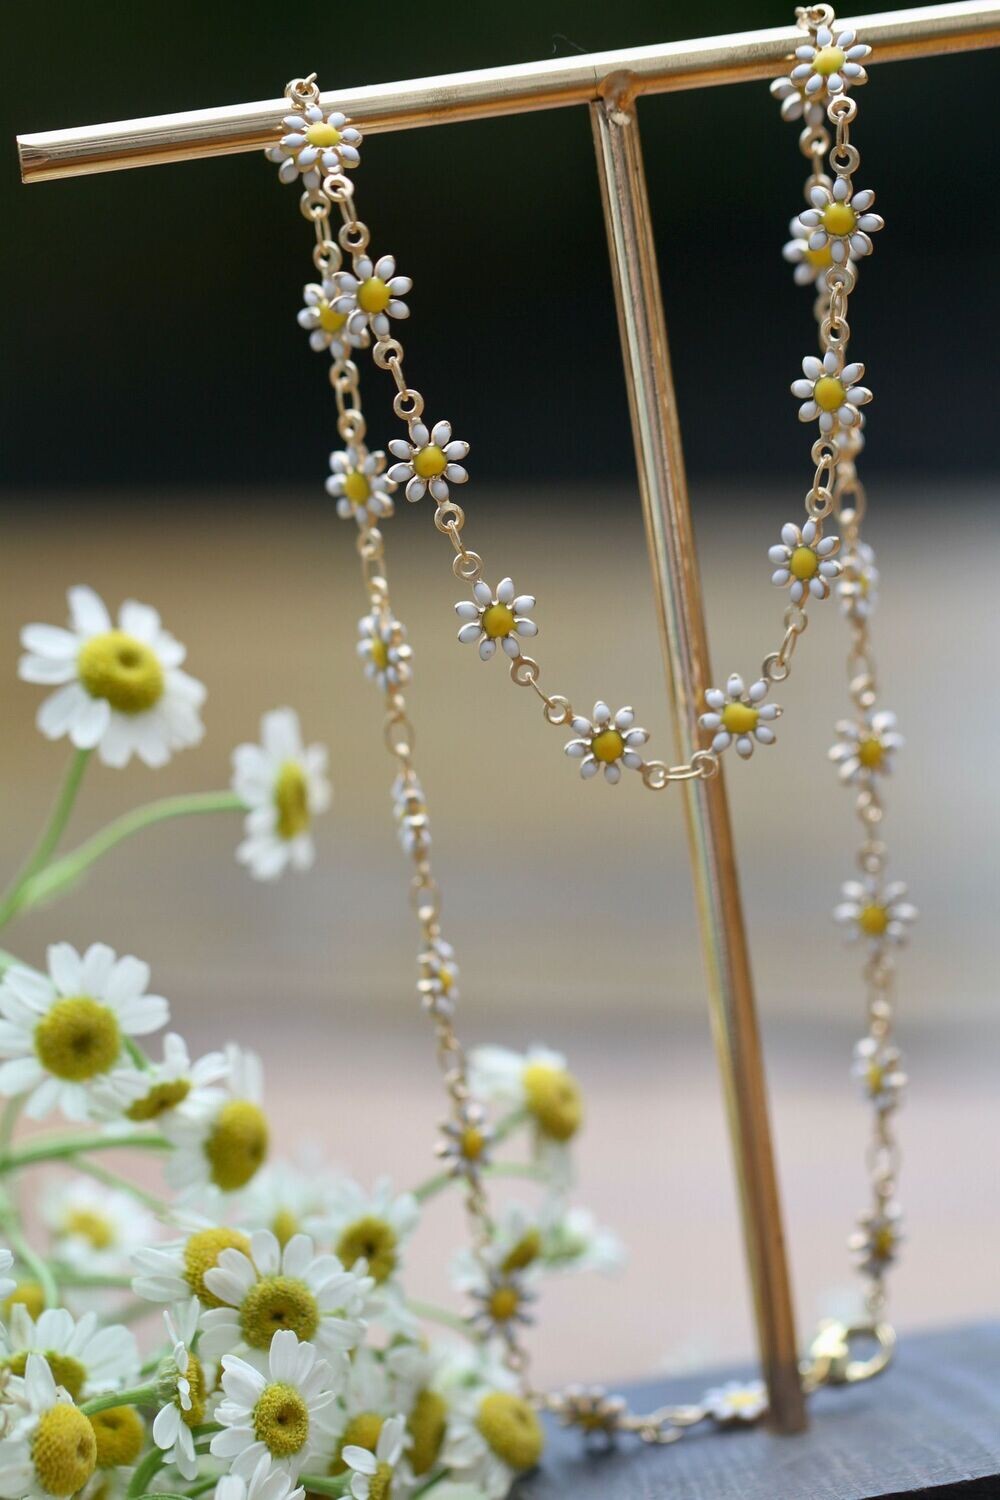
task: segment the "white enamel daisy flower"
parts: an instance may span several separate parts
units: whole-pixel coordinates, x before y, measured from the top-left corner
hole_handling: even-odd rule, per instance
[[[514,1379],[503,1369],[488,1368],[471,1384],[467,1381],[456,1390],[441,1459],[456,1480],[474,1486],[489,1500],[505,1500],[517,1476],[535,1467],[544,1453],[545,1433],[533,1406],[520,1394]]]
[[[476,1100],[472,1099],[456,1104],[452,1117],[441,1123],[442,1138],[435,1147],[435,1152],[443,1161],[452,1177],[463,1176],[470,1180],[478,1177],[484,1167],[490,1164],[494,1132],[487,1122],[484,1107]]]
[[[784,259],[794,266],[793,277],[797,285],[810,285],[819,283],[834,261],[829,246],[814,251],[810,246],[809,239],[810,231],[797,215],[790,222],[789,228],[790,238],[783,247],[782,254]]]
[[[76,1402],[104,1392],[121,1389],[136,1381],[140,1365],[139,1352],[134,1333],[124,1325],[112,1324],[101,1327],[96,1311],[87,1311],[77,1321],[65,1308],[46,1308],[34,1320],[23,1303],[12,1306],[2,1337],[5,1345],[4,1365],[23,1370],[28,1353],[43,1353],[57,1382]]]
[[[360,1343],[366,1330],[362,1316],[375,1282],[361,1271],[348,1271],[333,1254],[316,1254],[312,1237],[297,1233],[282,1247],[273,1232],[258,1229],[250,1237],[249,1250],[222,1249],[215,1266],[204,1273],[204,1285],[218,1304],[203,1313],[201,1348],[208,1357],[217,1357],[242,1345],[259,1352],[268,1350],[275,1326],[291,1330],[298,1339],[314,1344],[336,1373],[343,1368],[346,1355]]]
[[[739,674],[731,674],[724,691],[714,688],[706,690],[705,697],[709,711],[699,716],[700,727],[713,735],[711,747],[715,753],[721,753],[733,744],[741,758],[749,758],[753,753],[754,741],[768,746],[776,740],[772,725],[782,712],[778,705],[763,703],[769,687],[763,678],[747,687]]]
[[[766,1386],[762,1380],[745,1381],[730,1381],[708,1390],[701,1399],[701,1403],[716,1422],[722,1425],[751,1424],[757,1421],[766,1413],[768,1405]]]
[[[160,1118],[159,1125],[172,1146],[164,1165],[164,1176],[177,1193],[188,1198],[205,1189],[229,1193],[243,1189],[266,1161],[270,1132],[261,1105],[263,1093],[263,1072],[259,1056],[229,1043],[226,1050],[226,1091],[213,1100],[212,1105],[188,1116],[170,1110]]]
[[[394,438],[389,444],[389,451],[397,461],[389,470],[389,479],[404,485],[407,501],[418,502],[428,490],[435,501],[442,502],[449,498],[449,484],[464,484],[469,477],[462,463],[469,451],[469,443],[452,438],[451,423],[441,420],[430,429],[422,421],[414,420],[409,423],[409,441]]]
[[[122,605],[116,627],[102,601],[92,589],[80,586],[69,589],[70,628],[33,624],[24,627],[20,639],[26,653],[19,662],[19,675],[25,682],[59,686],[40,706],[36,720],[39,730],[51,740],[67,736],[78,750],[96,749],[104,765],[123,767],[134,754],[151,768],[167,764],[173,751],[200,743],[204,730],[198,713],[206,697],[204,686],[181,670],[186,649],[162,628],[157,610],[131,600]]]
[[[769,548],[769,559],[775,567],[771,581],[775,586],[790,587],[790,597],[796,605],[809,595],[820,600],[827,598],[830,592],[830,581],[841,574],[841,564],[834,558],[841,545],[837,536],[822,536],[817,522],[810,518],[801,529],[793,523],[786,523],[781,529],[781,543]]]
[[[807,98],[801,85],[786,75],[775,79],[769,85],[770,93],[779,103],[782,118],[790,123],[802,119],[806,125],[814,128],[823,124],[824,113],[822,104],[818,101]]]
[[[128,1269],[133,1253],[156,1240],[157,1228],[155,1219],[132,1195],[74,1175],[51,1187],[43,1198],[43,1216],[51,1237],[51,1253],[56,1260],[80,1273],[116,1275]]]
[[[231,1353],[223,1355],[221,1384],[225,1396],[216,1409],[215,1417],[224,1429],[213,1436],[210,1447],[211,1454],[226,1461],[235,1475],[249,1481],[262,1458],[269,1457],[272,1466],[285,1472],[291,1482],[298,1478],[321,1447],[323,1414],[333,1405],[340,1381],[311,1342],[300,1340],[291,1329],[279,1329],[270,1341],[264,1370]]]
[[[213,1051],[192,1063],[185,1041],[178,1033],[169,1032],[163,1038],[163,1059],[141,1068],[129,1060],[98,1081],[94,1089],[98,1112],[103,1118],[116,1121],[122,1126],[126,1120],[134,1123],[161,1122],[169,1115],[195,1120],[224,1101],[225,1093],[219,1086],[227,1077],[229,1062],[224,1051]]]
[[[361,132],[339,111],[326,112],[316,104],[283,117],[281,124],[283,132],[277,144],[267,149],[266,154],[269,160],[279,165],[279,179],[286,184],[301,176],[305,188],[314,189],[320,187],[323,175],[342,172],[356,167],[360,160]]]
[[[420,974],[417,987],[425,1010],[434,1015],[451,1016],[460,997],[458,985],[459,967],[456,960],[454,947],[438,935],[427,946],[419,956]]]
[[[403,686],[412,679],[411,663],[412,651],[406,640],[405,626],[393,616],[378,610],[374,610],[359,620],[357,650],[367,679],[376,683],[383,692]]]
[[[902,1212],[897,1204],[889,1202],[882,1208],[861,1217],[859,1230],[850,1237],[848,1244],[856,1258],[859,1270],[865,1274],[877,1277],[881,1275],[889,1264],[895,1261],[904,1238],[902,1227]]]
[[[854,1050],[851,1074],[858,1084],[864,1098],[880,1110],[892,1109],[899,1104],[907,1083],[907,1076],[902,1067],[902,1055],[894,1044],[872,1036],[866,1036],[857,1043]]]
[[[357,1268],[369,1275],[379,1287],[398,1279],[402,1268],[402,1251],[419,1223],[420,1213],[417,1201],[412,1193],[394,1194],[390,1177],[382,1176],[375,1183],[370,1194],[350,1178],[340,1178],[332,1189],[326,1224],[333,1253],[347,1271]]]
[[[901,882],[893,882],[883,885],[876,876],[866,876],[861,880],[850,880],[842,884],[842,901],[833,909],[834,920],[845,926],[847,938],[850,942],[864,936],[875,945],[885,942],[900,944],[907,942],[909,926],[917,919],[917,909],[906,900],[907,886]]]
[[[380,450],[369,452],[360,445],[348,444],[345,449],[331,452],[329,459],[331,473],[325,483],[327,493],[337,501],[337,514],[343,519],[354,519],[360,527],[371,526],[394,515],[394,506],[391,496],[397,485],[384,473],[386,462],[385,454]]]
[[[366,347],[369,341],[366,328],[353,332],[348,326],[348,314],[335,311],[331,303],[337,294],[333,277],[325,277],[322,283],[308,283],[303,290],[303,306],[297,314],[297,322],[309,335],[309,346],[316,352],[328,351],[334,360],[346,359],[353,349]]]
[[[600,699],[594,706],[592,720],[577,715],[571,721],[576,737],[565,744],[565,754],[580,761],[580,774],[585,780],[595,776],[603,765],[605,780],[614,785],[620,780],[622,765],[639,771],[643,763],[641,748],[649,739],[649,732],[634,725],[634,711],[627,705],[613,715],[608,705]]]
[[[150,975],[149,966],[133,956],[118,957],[107,944],[93,943],[82,956],[68,943],[51,944],[47,953],[48,974],[14,966],[7,969],[0,984],[0,1057],[0,1094],[7,1096],[27,1094],[26,1115],[38,1120],[57,1107],[67,1119],[78,1123],[94,1117],[94,1085],[125,1059],[125,1038],[146,1036],[168,1022],[169,1010],[166,999],[146,993]]]
[[[335,290],[332,306],[336,312],[346,316],[348,328],[356,338],[369,328],[378,340],[389,338],[391,330],[390,319],[406,319],[409,315],[408,305],[401,299],[412,290],[412,278],[397,274],[395,258],[390,255],[381,256],[375,263],[367,254],[354,257],[354,272],[337,271],[332,278]]]
[[[857,383],[864,376],[864,365],[857,361],[841,366],[839,354],[828,350],[821,360],[814,356],[807,356],[802,360],[803,378],[795,380],[790,387],[792,393],[801,403],[798,414],[800,422],[818,420],[820,432],[826,435],[834,431],[838,424],[847,429],[859,421],[859,407],[873,399],[871,391]]]
[[[476,1281],[465,1288],[475,1307],[469,1321],[474,1330],[485,1337],[497,1337],[512,1343],[518,1336],[519,1329],[534,1322],[532,1307],[537,1298],[531,1272],[518,1270],[490,1271],[484,1275],[481,1268]]]
[[[74,1405],[66,1390],[58,1385],[43,1355],[30,1353],[27,1358],[24,1377],[9,1377],[4,1394],[10,1408],[6,1429],[0,1443],[0,1495],[5,1500],[53,1500],[53,1496],[68,1496],[83,1488],[94,1472],[96,1461],[96,1439],[88,1418]]]
[[[833,96],[851,87],[865,83],[867,76],[862,63],[871,53],[871,47],[856,42],[856,32],[844,29],[835,35],[828,26],[820,26],[815,31],[813,40],[794,49],[798,64],[790,72],[790,82],[802,88],[807,99],[821,98],[825,95]]]
[[[895,752],[904,746],[905,740],[896,730],[897,719],[894,713],[884,710],[866,710],[861,722],[848,720],[839,721],[835,727],[838,739],[828,752],[830,760],[838,766],[840,780],[844,782],[865,781],[876,775],[891,774]]]
[[[248,1480],[232,1473],[225,1474],[219,1479],[214,1492],[214,1500],[304,1500],[304,1488],[294,1487],[286,1472],[282,1469],[272,1467],[269,1454],[261,1457]]]
[[[531,637],[537,634],[537,626],[528,613],[535,608],[535,597],[527,594],[516,595],[513,581],[507,576],[498,585],[495,594],[486,583],[479,579],[473,586],[474,601],[461,601],[455,604],[455,612],[462,623],[458,632],[458,640],[462,643],[477,643],[481,660],[488,660],[494,656],[499,645],[508,657],[515,658],[520,655],[519,637]]]
[[[260,744],[240,744],[233,752],[232,788],[249,809],[245,822],[245,837],[235,853],[238,861],[247,866],[254,879],[274,880],[288,868],[300,871],[310,868],[316,856],[311,830],[314,817],[327,809],[331,799],[330,784],[326,776],[327,750],[320,744],[304,747],[297,714],[291,708],[280,708],[262,716]]]
[[[404,1416],[396,1415],[386,1420],[380,1431],[374,1454],[369,1449],[349,1444],[343,1448],[342,1459],[352,1473],[350,1493],[354,1500],[380,1500],[391,1495],[393,1500],[404,1500],[412,1491],[412,1483],[403,1463],[404,1449],[408,1440]]]
[[[153,1422],[152,1437],[157,1447],[166,1454],[183,1478],[190,1481],[199,1471],[192,1429],[206,1420],[206,1385],[200,1361],[194,1350],[200,1312],[199,1300],[194,1297],[163,1314],[171,1352],[161,1372],[160,1389],[163,1402]]]
[[[394,817],[400,842],[405,853],[412,855],[418,852],[425,852],[430,847],[431,839],[428,810],[423,789],[414,772],[401,773],[395,780],[391,790]]]
[[[811,207],[801,212],[800,221],[807,231],[809,247],[814,253],[829,249],[832,260],[839,265],[871,254],[873,246],[869,236],[885,227],[881,216],[870,211],[875,199],[875,193],[869,189],[853,191],[849,178],[837,177],[831,187],[822,183],[814,185],[809,192]]]
[[[858,539],[843,558],[843,572],[836,586],[842,614],[848,619],[861,622],[869,620],[877,605],[879,577],[874,550],[869,544]]]

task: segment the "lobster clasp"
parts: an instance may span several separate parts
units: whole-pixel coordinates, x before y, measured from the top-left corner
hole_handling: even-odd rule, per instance
[[[808,1389],[814,1389],[822,1385],[852,1384],[874,1378],[888,1366],[894,1353],[896,1338],[891,1325],[883,1322],[871,1324],[848,1324],[835,1320],[827,1320],[822,1323],[810,1349],[809,1360],[804,1363],[803,1376]],[[857,1341],[876,1344],[875,1350],[866,1358],[852,1357],[852,1345]]]

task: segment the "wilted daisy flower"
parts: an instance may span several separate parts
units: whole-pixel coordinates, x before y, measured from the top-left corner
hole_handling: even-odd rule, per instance
[[[558,1143],[567,1143],[582,1126],[584,1111],[582,1093],[576,1078],[568,1071],[565,1056],[539,1045],[531,1045],[524,1055],[497,1045],[477,1047],[470,1055],[470,1089],[474,1096],[528,1112],[540,1135]]]
[[[224,1090],[217,1086],[227,1077],[229,1061],[225,1052],[214,1050],[192,1064],[186,1044],[179,1034],[170,1032],[163,1037],[163,1062],[147,1064],[143,1069],[129,1061],[100,1080],[95,1089],[100,1115],[140,1123],[161,1121],[169,1115],[194,1120],[225,1100]]]
[[[516,595],[512,580],[508,577],[500,581],[495,594],[481,579],[473,585],[474,601],[459,601],[455,606],[456,613],[463,622],[457,634],[461,643],[478,643],[480,658],[487,661],[495,654],[498,643],[509,657],[516,658],[520,653],[519,636],[529,637],[537,634],[537,626],[527,613],[535,607],[535,596]]]
[[[862,1216],[859,1222],[862,1227],[849,1238],[849,1247],[856,1257],[859,1270],[868,1275],[880,1276],[889,1264],[895,1261],[903,1238],[901,1209],[895,1203],[888,1203],[882,1208]]]
[[[461,462],[469,453],[469,443],[452,439],[451,423],[441,420],[430,430],[424,422],[414,419],[409,424],[409,441],[394,438],[389,444],[389,451],[398,461],[388,470],[389,478],[398,484],[404,484],[406,499],[412,502],[420,500],[428,490],[435,501],[442,502],[449,498],[449,483],[461,484],[467,481],[468,475]]]
[[[259,1230],[251,1234],[249,1250],[225,1249],[219,1254],[216,1265],[203,1273],[204,1285],[217,1301],[215,1306],[203,1314],[201,1348],[208,1357],[217,1357],[244,1344],[257,1351],[269,1350],[274,1328],[288,1329],[303,1342],[313,1343],[336,1371],[342,1367],[344,1355],[362,1340],[366,1325],[360,1319],[375,1282],[368,1276],[346,1270],[332,1254],[316,1254],[311,1237],[296,1233],[283,1248],[271,1231]]]
[[[301,1487],[295,1488],[284,1469],[272,1468],[269,1455],[265,1454],[258,1462],[249,1480],[232,1473],[223,1475],[219,1480],[214,1492],[215,1500],[304,1500],[304,1491]]]
[[[834,920],[846,926],[849,941],[864,936],[877,945],[884,941],[901,944],[907,940],[909,927],[918,915],[916,908],[905,900],[907,888],[903,882],[894,882],[884,885],[876,876],[865,876],[863,880],[849,880],[842,885],[843,900],[834,910]]]
[[[52,1236],[52,1254],[57,1260],[79,1272],[115,1275],[127,1267],[133,1254],[156,1238],[156,1220],[130,1193],[115,1190],[78,1176],[60,1181],[47,1192],[43,1201],[43,1216]]]
[[[870,617],[877,604],[879,573],[876,565],[874,549],[866,542],[857,540],[843,558],[843,571],[837,585],[837,591],[840,602],[841,612],[850,620],[865,621]]]
[[[230,1043],[226,1050],[228,1091],[217,1104],[187,1118],[174,1111],[161,1116],[160,1124],[172,1147],[164,1165],[165,1178],[176,1191],[190,1195],[197,1188],[213,1187],[227,1193],[245,1187],[266,1160],[270,1131],[261,1104],[263,1085],[262,1067],[259,1057]]]
[[[137,1378],[140,1362],[135,1336],[130,1329],[122,1325],[100,1326],[97,1313],[91,1310],[76,1320],[65,1308],[46,1308],[35,1320],[24,1306],[16,1305],[11,1311],[3,1336],[4,1346],[3,1367],[17,1375],[24,1375],[30,1353],[43,1354],[58,1385],[68,1391],[74,1401],[127,1386]]]
[[[782,119],[791,122],[803,119],[806,125],[815,128],[823,123],[824,115],[822,103],[807,100],[802,87],[787,76],[774,79],[769,86],[771,95],[780,102]]]
[[[810,251],[818,253],[828,249],[833,262],[842,265],[850,259],[859,259],[870,254],[873,248],[870,235],[884,228],[884,221],[880,215],[870,212],[876,196],[871,189],[853,191],[850,179],[837,177],[832,188],[823,183],[816,184],[808,191],[811,207],[800,214],[800,221],[807,231]]]
[[[388,1418],[380,1431],[374,1455],[366,1448],[353,1445],[345,1446],[342,1458],[352,1473],[350,1494],[356,1500],[384,1500],[388,1496],[403,1498],[411,1489],[403,1460],[404,1449],[407,1439],[403,1415]]]
[[[769,559],[775,567],[771,582],[777,586],[790,586],[790,598],[798,605],[808,594],[820,600],[829,596],[830,580],[840,576],[841,564],[834,558],[841,544],[837,536],[821,536],[817,521],[809,519],[801,529],[793,523],[786,523],[781,529],[781,543],[769,548]]]
[[[399,839],[404,852],[410,855],[426,852],[431,843],[428,809],[423,789],[416,775],[411,770],[396,777],[391,790],[393,809]]]
[[[730,1381],[720,1386],[711,1388],[702,1397],[701,1402],[715,1421],[722,1425],[749,1424],[756,1422],[766,1413],[768,1405],[766,1386],[762,1380],[747,1381]]]
[[[325,278],[321,284],[311,283],[306,285],[303,292],[304,305],[297,315],[299,326],[308,331],[310,347],[316,352],[328,350],[334,360],[346,358],[352,349],[365,346],[368,341],[366,331],[354,335],[347,327],[347,315],[334,310],[331,304],[337,292],[332,278]]]
[[[455,1479],[478,1487],[489,1500],[504,1500],[517,1476],[537,1466],[544,1450],[545,1436],[539,1418],[532,1405],[518,1392],[515,1380],[505,1371],[495,1369],[470,1389],[456,1394],[441,1458]]]
[[[24,1377],[10,1377],[5,1394],[12,1407],[10,1425],[0,1443],[0,1495],[6,1500],[46,1500],[73,1495],[85,1485],[95,1470],[97,1446],[93,1429],[87,1417],[75,1406],[65,1389],[58,1386],[44,1357],[34,1352],[27,1357]]]
[[[31,624],[22,629],[21,642],[26,652],[18,666],[22,680],[60,687],[41,704],[36,721],[41,732],[53,740],[67,735],[77,749],[97,749],[101,760],[109,766],[123,767],[134,753],[151,768],[164,765],[175,750],[199,743],[204,731],[198,712],[205,699],[205,687],[180,669],[186,653],[184,648],[162,628],[157,610],[130,600],[122,605],[116,628],[97,593],[82,585],[69,589],[70,628]]]
[[[207,1388],[201,1362],[194,1350],[201,1306],[196,1296],[163,1314],[171,1352],[161,1371],[159,1386],[164,1404],[157,1413],[152,1429],[153,1441],[177,1468],[184,1479],[191,1480],[197,1475],[198,1465],[192,1429],[204,1423],[207,1415]]]
[[[481,1104],[474,1100],[465,1100],[455,1105],[452,1117],[441,1124],[442,1137],[435,1149],[437,1154],[445,1163],[450,1175],[475,1179],[490,1162],[494,1132],[487,1123],[485,1112]]]
[[[802,88],[807,99],[837,94],[853,85],[863,84],[868,79],[861,62],[871,54],[871,46],[856,43],[856,33],[852,30],[842,30],[836,36],[827,25],[816,28],[813,42],[802,44],[794,50],[799,63],[791,70],[790,81]]]
[[[855,1045],[851,1073],[859,1085],[865,1098],[879,1109],[884,1110],[896,1107],[907,1084],[907,1077],[901,1066],[901,1053],[895,1045],[873,1036],[866,1036]]]
[[[438,935],[431,941],[420,955],[420,976],[418,988],[424,1007],[432,1014],[448,1016],[452,1015],[459,998],[458,984],[459,970],[453,946]]]
[[[622,766],[637,770],[642,766],[641,748],[649,739],[648,732],[636,726],[634,712],[630,706],[622,707],[614,716],[606,703],[599,700],[594,706],[592,720],[577,715],[571,721],[576,737],[565,744],[565,754],[580,761],[580,774],[585,780],[595,776],[603,765],[605,780],[614,785],[620,780]]]
[[[224,1428],[211,1439],[211,1454],[226,1461],[236,1475],[249,1481],[261,1459],[268,1456],[273,1467],[284,1471],[294,1482],[320,1448],[321,1416],[334,1402],[339,1381],[311,1342],[300,1340],[294,1331],[279,1328],[269,1343],[264,1371],[232,1354],[223,1355],[221,1382],[224,1396],[214,1415]]]
[[[798,414],[799,421],[806,422],[818,419],[820,432],[826,435],[833,432],[838,423],[847,429],[857,423],[860,415],[858,408],[872,399],[871,391],[856,383],[864,376],[864,364],[853,362],[841,367],[839,355],[831,349],[821,359],[807,355],[802,362],[804,378],[795,380],[790,387],[792,394],[801,401]]]
[[[235,1249],[250,1255],[250,1237],[238,1228],[201,1223],[183,1238],[144,1249],[134,1255],[133,1262],[138,1273],[133,1279],[133,1289],[137,1296],[156,1302],[178,1302],[196,1295],[204,1307],[217,1308],[222,1304],[205,1286],[204,1277],[207,1271],[217,1266],[222,1250]]]
[[[358,255],[354,261],[354,274],[342,271],[335,273],[332,279],[335,287],[334,310],[347,316],[349,330],[357,337],[369,326],[376,339],[388,339],[391,330],[390,319],[406,319],[409,315],[409,307],[402,299],[412,288],[412,278],[397,275],[395,258],[390,255],[382,256],[376,263],[367,255]]]
[[[367,1272],[379,1287],[398,1276],[401,1267],[400,1256],[404,1245],[416,1229],[420,1216],[417,1200],[410,1192],[394,1197],[390,1178],[383,1176],[377,1180],[370,1195],[350,1178],[341,1178],[331,1193],[331,1201],[326,1223],[333,1253],[347,1270],[364,1260]]]
[[[357,650],[363,664],[365,676],[384,691],[404,685],[410,681],[412,651],[405,639],[405,626],[391,615],[375,609],[359,621]]]
[[[779,705],[763,703],[768,690],[768,683],[762,678],[747,688],[740,674],[732,674],[728,679],[725,692],[715,688],[706,689],[705,698],[710,711],[699,716],[700,727],[713,735],[711,749],[720,754],[734,742],[738,754],[744,759],[752,755],[755,741],[768,745],[774,743],[775,735],[770,725],[782,714]]]
[[[167,1000],[146,993],[150,975],[149,965],[130,955],[118,959],[113,949],[102,943],[92,944],[82,956],[68,943],[57,943],[47,950],[48,975],[14,965],[5,970],[0,987],[0,1053],[0,1095],[30,1094],[24,1107],[29,1118],[39,1119],[57,1107],[68,1120],[80,1122],[92,1117],[94,1083],[124,1059],[126,1037],[146,1036],[169,1021]]]
[[[277,144],[267,149],[265,153],[269,160],[279,165],[279,179],[286,184],[301,176],[304,188],[313,189],[320,187],[323,175],[343,172],[357,166],[360,160],[359,148],[362,138],[361,132],[339,111],[326,112],[317,105],[310,105],[301,111],[286,115],[282,121],[282,134]]]
[[[299,871],[309,868],[315,860],[315,849],[311,833],[312,818],[328,808],[332,793],[326,775],[327,753],[324,745],[303,746],[298,716],[291,708],[282,708],[266,713],[261,720],[261,744],[240,744],[233,752],[232,788],[249,809],[245,822],[246,837],[237,850],[237,861],[248,866],[255,879],[274,880],[289,866]]]
[[[348,444],[344,449],[331,452],[329,459],[331,473],[325,483],[326,492],[337,501],[337,515],[343,519],[354,519],[360,527],[373,525],[393,515],[394,508],[391,496],[397,485],[384,474],[386,459],[382,450],[370,452],[360,445]]]
[[[873,775],[891,773],[894,753],[906,743],[902,736],[896,732],[897,715],[889,711],[872,709],[865,712],[861,722],[846,720],[839,721],[835,727],[839,740],[828,752],[830,759],[838,766],[840,779],[845,782],[854,782],[868,779]]]

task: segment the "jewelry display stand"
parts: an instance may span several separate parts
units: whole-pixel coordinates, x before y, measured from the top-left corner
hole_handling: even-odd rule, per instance
[[[373,133],[579,104],[590,110],[613,275],[641,494],[678,756],[687,762],[702,743],[698,722],[711,677],[678,418],[635,105],[641,95],[775,77],[802,41],[802,32],[789,27],[347,90],[320,96],[320,105],[341,109]],[[723,774],[687,779],[685,794],[692,870],[707,970],[709,1003],[735,1165],[762,1372],[767,1384],[772,1433],[800,1433],[807,1423],[748,951]],[[775,1480],[774,1436],[759,1430],[686,1445],[669,1478],[670,1494],[774,1500],[819,1492],[831,1499],[908,1492],[919,1471],[923,1493],[930,1481],[915,1458],[890,1469],[886,1423],[897,1412],[910,1449],[938,1442],[940,1483],[970,1481],[1000,1467],[995,1439],[949,1391],[979,1392],[1000,1374],[1000,1335],[974,1330],[966,1335],[908,1341],[890,1392],[875,1398],[857,1391],[838,1411],[836,1462],[821,1430],[803,1443]],[[254,150],[270,147],[289,101],[282,99],[19,137],[23,179],[28,182]],[[874,47],[878,63],[1000,45],[1000,6],[962,3],[912,8],[845,21]],[[527,1500],[558,1495],[624,1497],[666,1493],[650,1452],[634,1452],[611,1471],[597,1459],[565,1458],[557,1444],[543,1474],[524,1480],[516,1492]],[[872,1373],[869,1362],[855,1357],[850,1330],[840,1329],[830,1353],[832,1383],[851,1383]],[[821,1492],[805,1479],[821,1471],[828,1475]],[[971,1488],[961,1494],[1000,1494],[1000,1489]],[[669,1400],[673,1393],[657,1388],[652,1400]],[[823,1358],[822,1334],[812,1358]]]

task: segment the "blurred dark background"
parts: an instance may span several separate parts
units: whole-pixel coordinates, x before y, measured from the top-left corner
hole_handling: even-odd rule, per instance
[[[44,7],[4,6],[2,218],[4,482],[31,486],[318,482],[332,428],[328,394],[294,321],[303,282],[309,278],[308,239],[291,191],[256,154],[24,187],[19,186],[13,134],[280,95],[286,78],[315,69],[325,89],[783,23],[792,10],[783,0],[706,5],[655,0],[508,0],[502,5],[383,3],[376,13],[287,11],[267,0],[222,5],[186,0],[162,7],[55,0]],[[529,487],[538,480],[620,480],[632,461],[587,112],[577,108],[370,139],[358,192],[377,249],[390,249],[415,283],[407,341],[412,378],[474,444],[476,478]],[[860,185],[873,185],[889,229],[860,279],[854,347],[877,394],[867,471],[982,472],[992,458],[1000,198],[995,184],[997,57],[990,52],[886,66],[862,95]],[[805,178],[794,126],[783,124],[762,83],[651,98],[642,105],[642,123],[688,457],[693,476],[795,476],[804,451],[787,386],[811,346],[810,291],[794,288],[780,251]]]

